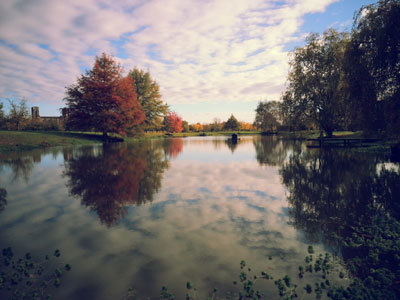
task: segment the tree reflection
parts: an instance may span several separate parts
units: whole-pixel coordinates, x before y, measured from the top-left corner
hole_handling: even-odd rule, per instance
[[[279,166],[283,164],[288,157],[288,154],[294,152],[301,152],[301,143],[294,141],[280,139],[276,136],[260,136],[254,138],[253,142],[256,152],[256,158],[260,165]]]
[[[168,166],[168,161],[165,156],[162,148],[152,142],[139,144],[108,145],[106,144],[101,148],[87,148],[78,153],[70,154],[66,155],[65,168],[64,174],[68,177],[68,181],[67,185],[71,195],[81,198],[82,205],[89,207],[99,215],[100,221],[108,226],[117,224],[125,212],[128,205],[140,205],[148,201],[152,201],[154,195],[160,188],[163,173]]]
[[[236,141],[238,142],[233,142],[232,139],[227,139],[226,138],[225,143],[231,151],[232,153],[237,149],[238,145],[241,141],[241,140]]]
[[[362,279],[365,286],[372,289],[371,293],[380,299],[386,291],[385,297],[395,294],[393,288],[393,283],[400,279],[400,274],[395,275],[396,269],[400,264],[400,257],[396,253],[399,247],[391,236],[399,234],[400,226],[399,220],[400,216],[400,175],[398,168],[388,169],[377,156],[334,149],[321,149],[299,153],[294,153],[281,169],[282,180],[288,190],[288,200],[291,207],[289,214],[293,225],[297,228],[304,230],[309,240],[315,242],[322,240],[327,244],[334,246],[340,251],[348,265],[350,272]],[[375,279],[376,275],[373,270],[381,270],[380,279]]]
[[[19,151],[3,153],[0,154],[0,167],[8,167],[13,172],[13,176],[11,181],[15,181],[21,179],[25,181],[25,182],[29,182],[30,177],[33,169],[35,165],[41,162],[42,156],[51,153],[54,158],[59,154],[60,150],[56,148],[51,148],[47,149],[37,149],[30,151]]]
[[[7,193],[6,189],[2,188],[0,188],[0,213],[4,210],[7,204],[7,200],[6,199]]]
[[[372,212],[371,209],[380,209],[387,212],[394,198],[387,199],[378,191],[391,190],[396,187],[382,176],[387,173],[390,178],[388,171],[377,172],[378,159],[365,154],[340,151],[332,149],[321,149],[321,151],[310,151],[293,155],[287,163],[281,169],[282,180],[289,192],[288,201],[292,205],[291,214],[294,224],[298,227],[306,230],[311,240],[315,241],[319,239],[318,235],[322,233],[323,237],[329,237],[332,231],[338,232],[344,225]]]
[[[230,149],[233,154],[236,149],[237,149],[239,145],[242,145],[251,142],[253,139],[253,137],[252,137],[240,136],[242,137],[238,137],[237,141],[233,140],[232,138],[228,138],[224,140],[225,145]]]
[[[171,158],[175,158],[182,152],[183,148],[183,139],[181,138],[173,138],[169,139],[165,139],[163,145],[164,143],[164,148],[167,155]]]
[[[11,153],[4,155],[0,155],[0,165],[8,167],[12,170],[13,176],[12,181],[19,180],[17,179],[22,179],[26,182],[28,182],[30,177],[31,172],[34,166],[38,159],[38,157],[33,155],[22,155],[18,153]],[[40,162],[40,155],[39,160]]]

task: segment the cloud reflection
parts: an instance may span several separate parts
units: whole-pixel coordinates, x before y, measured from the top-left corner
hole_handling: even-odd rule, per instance
[[[59,291],[59,299],[109,299],[122,298],[128,287],[133,286],[143,296],[158,297],[160,286],[167,285],[180,300],[186,292],[185,282],[189,280],[195,283],[201,298],[215,286],[220,289],[221,295],[234,288],[231,283],[239,272],[239,262],[243,259],[257,271],[265,270],[279,276],[285,273],[295,276],[296,270],[291,267],[303,260],[306,250],[301,233],[288,224],[286,188],[280,183],[279,166],[260,165],[257,161],[252,137],[245,137],[233,153],[225,144],[225,137],[182,138],[183,148],[179,155],[174,155],[181,146],[180,140],[168,149],[169,141],[146,141],[140,144],[105,147],[75,148],[64,152],[52,163],[47,163],[45,158],[33,168],[29,184],[22,181],[14,182],[7,188],[9,204],[0,221],[0,237],[3,242],[25,249],[30,248],[37,253],[45,253],[54,247],[62,249],[65,260],[73,266],[74,274],[66,279],[64,289]],[[276,286],[266,284],[263,288],[273,300],[276,293]],[[107,181],[116,185],[119,189],[108,189]],[[80,205],[92,208],[92,214]],[[270,255],[274,256],[272,262],[266,258]],[[107,215],[108,204],[111,214]],[[64,158],[65,169],[61,164]],[[144,184],[145,176],[149,180]]]

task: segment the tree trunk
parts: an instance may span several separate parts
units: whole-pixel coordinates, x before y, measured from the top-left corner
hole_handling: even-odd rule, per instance
[[[329,129],[325,130],[327,137],[328,138],[334,137],[333,136],[333,130]]]

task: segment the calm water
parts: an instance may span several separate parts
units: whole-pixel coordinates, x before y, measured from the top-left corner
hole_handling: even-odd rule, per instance
[[[388,191],[389,180],[378,186],[381,190],[371,190],[372,183],[388,174],[396,179],[391,184],[398,184],[399,167],[383,157],[367,154],[349,154],[337,150],[329,151],[309,150],[300,142],[286,141],[273,137],[249,137],[242,137],[237,145],[228,144],[225,137],[200,137],[145,141],[139,143],[45,150],[0,156],[0,187],[7,192],[6,200],[0,201],[0,247],[11,246],[22,253],[29,251],[37,257],[60,248],[63,262],[72,264],[72,271],[63,276],[62,288],[52,292],[56,299],[123,299],[129,286],[135,288],[141,297],[158,297],[161,286],[166,285],[180,300],[185,296],[187,280],[193,282],[198,290],[198,295],[204,296],[216,286],[222,293],[236,290],[231,281],[238,279],[240,261],[244,259],[255,272],[265,271],[277,277],[289,274],[296,278],[298,265],[304,261],[308,245],[312,244],[316,252],[341,251],[329,238],[329,233],[349,216],[347,212],[357,210],[370,195]],[[278,299],[278,293],[272,282],[263,282],[259,287],[273,299]],[[374,198],[383,210],[394,214],[398,209],[385,198],[384,204]],[[359,197],[360,193],[367,193],[365,197]]]

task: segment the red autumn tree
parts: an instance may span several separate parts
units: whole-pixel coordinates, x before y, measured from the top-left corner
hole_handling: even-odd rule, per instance
[[[171,133],[176,132],[181,132],[183,128],[182,125],[182,119],[178,114],[174,112],[171,112],[166,115],[165,120],[166,130]]]
[[[67,127],[72,129],[101,131],[105,137],[109,133],[118,133],[124,135],[126,134],[126,130],[136,125],[140,124],[144,121],[145,116],[138,102],[133,80],[130,76],[122,77],[122,67],[110,56],[104,53],[100,57],[96,57],[95,63],[92,69],[88,71],[77,80],[77,83],[67,88],[65,100],[70,111],[67,123]]]

